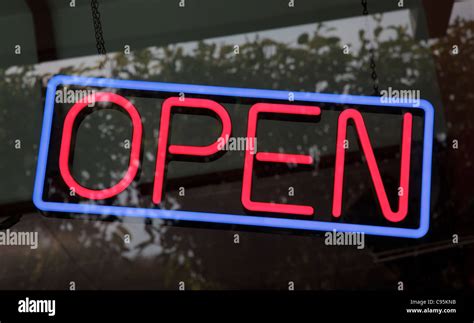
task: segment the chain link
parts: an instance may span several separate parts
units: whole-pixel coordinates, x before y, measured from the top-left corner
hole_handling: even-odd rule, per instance
[[[92,14],[94,26],[96,43],[96,46],[98,54],[102,55],[106,55],[106,51],[105,44],[102,27],[101,22],[101,18],[99,10],[99,4],[97,0],[91,0],[91,4]]]
[[[361,0],[361,3],[363,7],[363,15],[368,15],[368,5],[367,0]]]
[[[376,71],[375,54],[375,50],[373,46],[374,45],[372,45],[369,51],[369,58],[370,62],[371,76],[373,83],[374,96],[375,95],[379,95],[379,87],[378,76]],[[368,11],[368,4],[367,0],[361,0],[361,2],[363,9],[363,14],[364,16],[368,16],[369,12]]]

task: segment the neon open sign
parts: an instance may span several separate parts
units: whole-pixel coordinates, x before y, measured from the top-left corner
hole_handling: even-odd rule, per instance
[[[377,235],[418,238],[426,234],[429,224],[430,184],[433,128],[433,106],[423,99],[416,106],[409,103],[385,103],[378,97],[323,94],[192,85],[63,76],[55,76],[48,84],[33,201],[38,208],[45,211],[159,218],[165,219],[292,229],[354,231]],[[334,136],[330,139],[334,147],[331,182],[321,190],[331,196],[331,202],[320,201],[316,189],[304,192],[308,204],[278,202],[256,196],[254,188],[259,179],[255,177],[257,166],[261,164],[317,167],[314,155],[307,153],[289,153],[270,150],[251,144],[237,163],[241,166],[238,198],[242,209],[230,212],[213,212],[209,210],[164,209],[162,202],[166,194],[167,170],[174,157],[206,158],[205,163],[216,163],[210,158],[219,159],[222,145],[227,145],[238,127],[245,130],[246,141],[255,142],[267,134],[259,131],[262,120],[269,117],[306,118],[314,129],[324,122],[331,123],[325,119],[325,115],[337,115]],[[75,143],[75,134],[81,113],[100,102],[107,102],[124,112],[131,122],[132,127],[127,169],[121,179],[111,186],[102,188],[91,188],[78,182],[71,170],[72,153]],[[146,96],[157,95],[161,101],[160,108],[156,115],[159,130],[152,153],[154,157],[154,177],[150,179],[149,206],[115,204],[107,202],[125,192],[139,176],[143,157],[144,119],[139,111],[145,107],[131,101],[132,96]],[[354,126],[357,145],[370,178],[365,181],[371,185],[375,198],[374,206],[380,217],[354,221],[346,218],[344,196],[346,195],[347,161],[350,123]],[[395,118],[402,134],[397,155],[398,175],[396,201],[383,181],[383,167],[376,157],[374,138],[365,120],[374,113],[385,118]],[[217,118],[221,131],[209,145],[179,145],[171,142],[173,110],[196,112],[203,111]],[[56,91],[62,86],[96,88],[92,93],[70,104],[63,118],[55,117]],[[50,198],[50,168],[56,168],[61,186],[72,189],[78,195],[72,200]],[[418,156],[414,146],[416,131],[415,123],[419,125]],[[245,118],[245,125],[236,125],[235,120]],[[317,175],[311,182],[318,183]],[[51,140],[55,135],[60,140]]]

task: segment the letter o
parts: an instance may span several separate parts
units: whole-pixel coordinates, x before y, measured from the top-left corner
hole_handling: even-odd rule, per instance
[[[59,164],[60,172],[63,179],[68,186],[75,188],[75,193],[83,197],[95,200],[107,199],[120,193],[128,187],[136,175],[138,170],[141,146],[142,130],[142,125],[140,116],[137,110],[129,100],[117,94],[109,92],[99,92],[88,96],[79,102],[73,105],[67,114],[64,123],[60,149]],[[119,182],[112,187],[100,190],[89,189],[81,185],[75,180],[71,174],[69,166],[70,148],[74,123],[78,114],[92,102],[111,102],[116,104],[125,110],[132,120],[132,141],[129,164],[126,174]]]

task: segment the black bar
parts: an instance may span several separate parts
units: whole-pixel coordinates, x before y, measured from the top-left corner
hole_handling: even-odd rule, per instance
[[[362,323],[371,318],[381,322],[421,321],[472,322],[474,318],[474,293],[454,292],[411,293],[403,291],[398,292],[312,291],[199,291],[0,291],[0,323],[30,321],[53,322],[69,322],[73,321],[94,322],[101,320],[111,322],[115,319],[129,319],[133,322],[160,322],[171,319],[181,320],[186,317],[194,320],[216,316],[222,321],[239,318],[248,322],[257,320],[257,315],[267,318],[288,316],[292,318],[305,318],[305,322],[327,322],[333,319],[356,319]],[[55,300],[55,316],[50,316],[46,313],[19,313],[19,301],[27,300]],[[456,313],[407,313],[407,309],[419,309],[424,310],[428,308],[445,309],[455,309]],[[433,300],[433,304],[418,305],[410,304],[412,300],[421,301]],[[453,301],[456,304],[439,304],[436,300]]]

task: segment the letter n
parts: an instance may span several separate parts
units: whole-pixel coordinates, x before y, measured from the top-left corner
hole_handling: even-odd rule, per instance
[[[393,211],[390,206],[385,189],[367,132],[364,121],[360,113],[354,109],[346,109],[340,115],[338,121],[338,127],[336,143],[336,154],[334,184],[333,207],[333,216],[340,217],[342,200],[345,155],[344,142],[346,140],[347,124],[350,118],[353,120],[359,137],[363,152],[366,158],[371,177],[375,188],[376,194],[382,210],[384,217],[391,222],[397,222],[401,221],[406,217],[408,210],[408,193],[410,165],[412,127],[412,113],[405,113],[403,117],[402,144],[400,175],[400,187],[404,193],[399,197],[398,204],[398,211]]]

